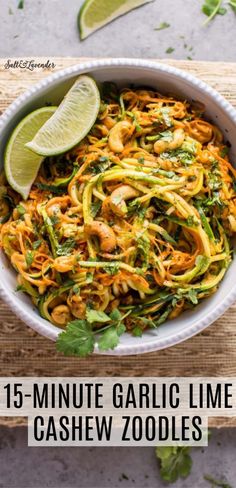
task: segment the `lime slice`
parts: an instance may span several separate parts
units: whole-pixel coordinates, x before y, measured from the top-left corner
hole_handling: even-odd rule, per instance
[[[80,34],[81,39],[84,39],[94,32],[113,20],[122,15],[153,0],[86,0],[82,6],[79,13],[78,18],[78,23]]]
[[[41,128],[37,133],[31,142],[27,142],[26,146],[38,154],[48,156],[60,154],[69,150],[80,142],[88,133],[96,121],[100,107],[100,95],[95,81],[90,77],[83,75],[78,78],[69,91],[54,114]]]
[[[5,173],[10,186],[16,191],[25,199],[27,199],[30,189],[36,177],[43,158],[37,155],[25,147],[26,142],[33,138],[42,125],[50,118],[55,111],[57,107],[43,107],[43,108],[36,110],[25,117],[17,126],[14,130],[7,144],[4,160]]]

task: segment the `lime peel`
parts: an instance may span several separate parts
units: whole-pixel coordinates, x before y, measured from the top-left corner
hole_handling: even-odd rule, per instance
[[[10,186],[26,200],[27,199],[32,185],[36,177],[41,164],[44,158],[30,151],[25,145],[37,132],[40,128],[53,114],[56,111],[57,107],[43,107],[32,112],[25,117],[16,127],[11,135],[6,147],[4,158],[4,166],[6,177]]]
[[[152,0],[86,0],[82,6],[79,12],[78,19],[78,25],[80,33],[81,40],[83,40],[94,32],[110,22],[134,9],[151,2]]]

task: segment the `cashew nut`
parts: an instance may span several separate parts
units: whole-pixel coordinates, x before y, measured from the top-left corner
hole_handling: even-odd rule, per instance
[[[112,210],[116,215],[120,216],[124,216],[128,212],[127,207],[125,201],[136,197],[140,194],[139,193],[138,191],[132,187],[128,185],[122,185],[112,192],[112,193],[110,197],[108,197],[110,201],[110,206]]]
[[[95,235],[99,238],[101,250],[105,252],[112,252],[115,248],[117,243],[116,241],[116,237],[113,230],[106,224],[102,222],[98,221],[94,221],[94,222],[85,226],[85,233],[89,236]]]
[[[124,146],[123,141],[125,137],[129,132],[132,127],[132,125],[127,121],[120,121],[110,130],[109,141],[109,145],[111,150],[115,153],[120,153],[124,150]]]
[[[173,137],[172,141],[169,142],[161,139],[157,141],[154,145],[154,151],[159,154],[166,151],[173,150],[179,148],[183,144],[185,137],[185,133],[183,129],[179,128],[180,129],[176,129],[173,133]]]
[[[68,322],[70,319],[70,311],[68,306],[66,305],[59,305],[55,307],[51,313],[51,315],[53,320],[56,325],[65,326]]]

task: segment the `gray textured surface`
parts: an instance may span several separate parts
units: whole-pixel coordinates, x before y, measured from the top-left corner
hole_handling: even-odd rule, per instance
[[[205,19],[200,10],[202,0],[158,0],[115,21],[83,42],[80,42],[76,24],[76,15],[83,0],[25,0],[24,10],[17,9],[18,0],[0,0],[0,56],[13,59],[18,56],[91,56],[170,57],[186,59],[189,55],[194,59],[236,61],[236,45],[235,38],[236,16],[229,10],[225,17],[218,16],[206,29],[201,25]],[[0,487],[5,488],[92,488],[121,487],[150,488],[167,486],[161,483],[153,448],[101,448],[97,449],[73,448],[27,448],[26,429],[9,430],[2,427],[0,431]],[[203,488],[211,485],[203,480],[203,473],[209,473],[218,478],[225,476],[234,488],[236,487],[235,440],[235,430],[222,431],[214,433],[208,449],[197,449],[193,451],[194,464],[192,474],[189,478],[174,485],[177,488]],[[159,32],[154,30],[162,22],[171,23],[171,28]],[[167,55],[166,50],[170,47],[175,49],[171,55]],[[122,474],[128,476],[128,480],[123,478]],[[9,14],[9,7],[13,13]]]
[[[11,431],[3,427],[0,434],[0,458],[1,462],[0,483],[0,488],[134,488],[163,488],[168,485],[161,482],[153,448],[33,448],[27,448],[27,433],[25,428],[17,428]],[[192,450],[193,462],[192,474],[190,478],[177,482],[173,487],[178,488],[212,488],[203,478],[204,474],[210,474],[219,480],[227,480],[235,488],[236,473],[235,456],[235,431],[220,430],[214,433],[207,449],[196,448]]]
[[[236,47],[235,38],[236,16],[229,7],[226,16],[217,16],[213,22],[207,27],[203,27],[203,23],[206,18],[201,12],[201,6],[204,0],[156,0],[118,19],[84,41],[80,43],[77,27],[77,14],[83,0],[25,0],[25,7],[21,10],[17,9],[18,0],[0,0],[0,55],[9,57],[38,55],[47,56],[59,55],[64,56],[108,56],[153,57],[157,58],[172,57],[179,59],[185,59],[189,56],[195,59],[204,60],[213,60],[236,61]],[[172,27],[158,32],[153,30],[163,22],[168,22]],[[170,47],[176,49],[172,54],[166,55],[166,50]],[[14,14],[9,14],[9,7]]]

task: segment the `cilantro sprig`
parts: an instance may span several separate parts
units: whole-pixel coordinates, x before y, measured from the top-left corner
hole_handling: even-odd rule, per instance
[[[189,453],[191,448],[183,446],[166,446],[162,447],[156,447],[156,456],[160,463],[160,473],[163,480],[172,483],[176,482],[180,478],[184,478],[188,477],[191,471],[192,465],[192,459]]]
[[[117,309],[112,311],[109,316],[104,312],[88,309],[86,313],[86,319],[78,319],[73,321],[68,324],[66,330],[59,334],[56,345],[59,352],[63,352],[67,357],[72,355],[82,357],[86,357],[94,351],[95,345],[97,342],[99,350],[104,351],[117,347],[121,335],[125,332],[126,328],[124,322],[125,317],[129,315],[129,312],[123,316]],[[100,324],[105,324],[100,330],[96,327]]]
[[[218,480],[217,480],[210,475],[205,475],[204,478],[204,480],[210,483],[211,483],[211,487],[228,488],[234,488],[231,485],[226,482]]]

